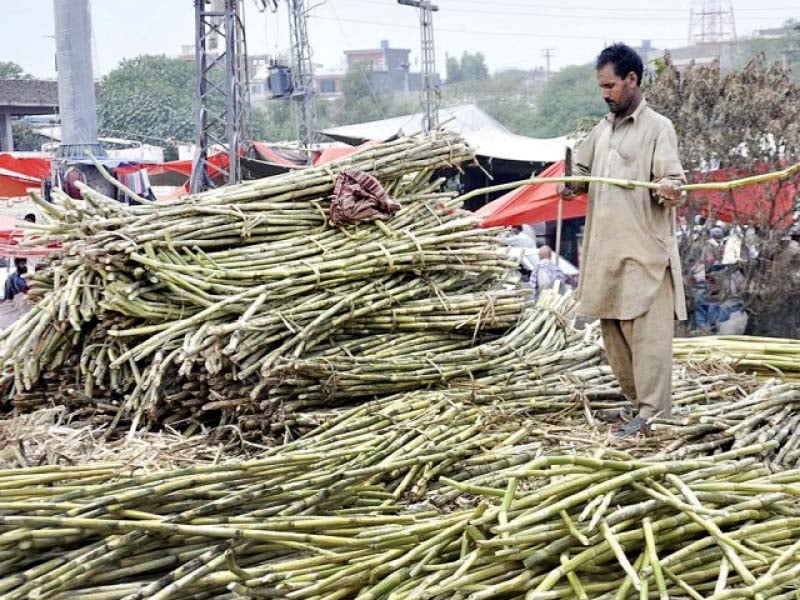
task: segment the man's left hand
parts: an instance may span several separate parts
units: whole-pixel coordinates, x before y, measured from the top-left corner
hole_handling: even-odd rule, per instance
[[[671,181],[664,181],[659,186],[657,193],[662,199],[663,203],[667,206],[672,207],[678,206],[682,200],[682,193],[679,186],[675,183]]]

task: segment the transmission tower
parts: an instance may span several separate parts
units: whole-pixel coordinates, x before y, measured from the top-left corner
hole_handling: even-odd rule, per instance
[[[690,10],[689,45],[730,42],[736,40],[736,32],[733,5],[731,0],[693,0]]]
[[[195,12],[195,32],[196,90],[195,135],[196,148],[190,181],[191,192],[198,192],[213,186],[209,173],[222,172],[225,183],[235,183],[241,180],[239,153],[246,136],[247,111],[249,106],[249,83],[248,79],[243,0],[194,0]],[[208,160],[214,146],[226,148],[229,159],[229,167],[226,171],[210,164]]]
[[[423,130],[427,132],[438,128],[438,112],[440,99],[436,72],[433,22],[433,12],[438,11],[438,6],[433,4],[428,0],[398,0],[399,4],[419,8],[421,35],[421,60],[423,84],[422,98],[423,110]]]
[[[290,35],[292,63],[292,78],[293,88],[292,97],[297,103],[297,139],[301,146],[308,151],[310,150],[314,141],[314,126],[316,118],[316,107],[314,95],[312,53],[307,30],[307,11],[304,0],[288,0],[289,7]],[[308,161],[311,162],[311,153],[308,152]]]

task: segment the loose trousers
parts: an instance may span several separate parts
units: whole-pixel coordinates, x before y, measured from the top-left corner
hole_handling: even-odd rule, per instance
[[[655,416],[670,417],[672,408],[671,393],[671,382],[673,353],[672,346],[674,330],[674,294],[671,276],[668,270],[650,308],[645,314],[631,320],[601,319],[601,329],[608,361],[624,395],[631,401],[641,417],[648,419]]]

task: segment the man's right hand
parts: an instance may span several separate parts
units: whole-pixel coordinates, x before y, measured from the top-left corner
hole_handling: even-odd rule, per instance
[[[577,195],[572,187],[563,183],[558,186],[557,192],[561,199],[566,201],[570,201],[575,199]]]

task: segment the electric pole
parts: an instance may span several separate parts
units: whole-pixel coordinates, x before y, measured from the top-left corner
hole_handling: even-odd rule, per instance
[[[243,0],[194,0],[195,12],[195,57],[196,67],[195,150],[190,181],[191,192],[195,193],[214,186],[208,172],[223,172],[225,183],[238,183],[241,178],[239,152],[245,140],[249,91],[243,15]],[[227,171],[208,162],[213,146],[219,146],[227,149],[229,164]]]
[[[297,136],[298,142],[308,155],[307,161],[310,165],[312,156],[310,151],[314,141],[314,129],[316,117],[316,109],[314,95],[313,68],[310,44],[307,31],[307,11],[304,0],[288,0],[289,9],[290,33],[292,63],[292,80],[293,88],[292,97],[295,101],[297,106]]]
[[[554,48],[547,48],[542,51],[542,55],[544,56],[546,63],[546,79],[550,81],[551,73],[551,59],[554,55]]]
[[[422,98],[423,110],[423,130],[427,132],[437,129],[439,124],[438,119],[439,97],[435,60],[434,36],[432,14],[439,10],[438,6],[433,4],[428,0],[398,0],[399,4],[419,8],[421,35],[421,60],[423,84]]]

